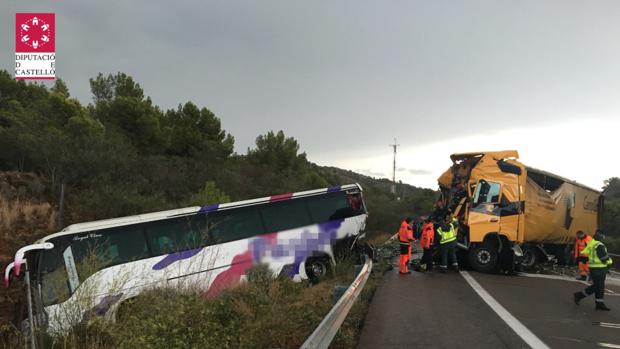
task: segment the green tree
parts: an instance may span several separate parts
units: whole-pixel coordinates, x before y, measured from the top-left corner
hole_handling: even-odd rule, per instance
[[[269,167],[280,173],[287,171],[296,171],[307,162],[305,153],[298,154],[299,148],[299,144],[294,138],[285,136],[282,130],[275,133],[271,130],[265,135],[258,136],[256,140],[256,148],[248,151],[248,160],[253,163]]]
[[[620,178],[616,177],[612,177],[604,181],[603,192],[605,196],[605,202],[602,217],[602,230],[608,235],[618,237],[620,238]]]
[[[89,106],[90,114],[107,125],[118,128],[123,131],[129,140],[136,146],[140,153],[151,154],[161,153],[165,147],[165,136],[161,128],[160,123],[163,114],[159,108],[154,106],[150,98],[144,98],[144,92],[140,85],[129,76],[120,72],[114,75],[110,74],[106,76],[100,73],[96,78],[90,79],[90,83],[94,104]]]
[[[204,186],[199,192],[192,196],[190,201],[191,205],[195,205],[202,206],[209,204],[225,203],[230,201],[230,197],[219,189],[213,181],[207,181]]]
[[[114,75],[110,74],[105,76],[101,73],[98,74],[96,78],[89,79],[94,102],[95,104],[109,102],[113,101],[116,97],[126,97],[135,99],[141,102],[144,98],[144,92],[140,85],[134,81],[132,77],[120,72]]]
[[[606,199],[620,199],[620,178],[616,177],[612,177],[604,181],[603,191],[604,195],[605,193]]]
[[[195,104],[189,102],[182,106],[180,104],[177,110],[168,110],[165,115],[164,122],[164,126],[168,131],[169,143],[168,153],[173,155],[199,158],[207,162],[213,162],[218,163],[227,158],[232,154],[234,146],[234,138],[222,129],[220,120],[211,111],[206,108],[199,109]]]
[[[63,80],[59,78],[55,80],[54,85],[51,89],[51,91],[60,95],[64,97],[65,98],[69,98],[70,96],[69,90],[67,86]]]

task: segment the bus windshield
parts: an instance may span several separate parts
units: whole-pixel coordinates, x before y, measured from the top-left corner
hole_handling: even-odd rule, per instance
[[[41,252],[41,266],[39,270],[39,278],[41,285],[41,291],[42,301],[45,306],[62,302],[69,298],[70,294],[71,294],[65,265],[62,253],[62,249],[58,248],[54,248],[54,249]]]

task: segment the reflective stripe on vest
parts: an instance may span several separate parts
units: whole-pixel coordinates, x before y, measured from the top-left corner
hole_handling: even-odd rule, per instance
[[[450,230],[444,232],[442,228],[438,228],[438,232],[441,237],[440,244],[443,244],[451,242],[456,240],[457,238],[455,229],[453,224],[450,224]]]
[[[602,268],[606,267],[611,266],[613,262],[611,258],[608,259],[606,263],[601,261],[597,254],[596,247],[603,244],[599,241],[593,239],[587,244],[586,248],[581,253],[589,257],[589,268]]]

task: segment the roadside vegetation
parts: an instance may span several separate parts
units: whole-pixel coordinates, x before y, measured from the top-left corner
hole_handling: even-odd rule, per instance
[[[602,228],[607,237],[606,245],[607,245],[609,252],[613,253],[620,254],[620,178],[614,177],[605,181],[603,192],[605,195],[605,203],[602,224]],[[620,265],[620,259],[615,263]]]

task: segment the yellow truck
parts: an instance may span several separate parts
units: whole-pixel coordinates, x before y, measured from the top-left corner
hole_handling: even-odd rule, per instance
[[[499,269],[510,271],[518,264],[530,269],[540,262],[555,258],[561,263],[565,263],[570,257],[576,233],[579,229],[592,236],[600,224],[604,197],[601,192],[565,178],[526,166],[519,162],[517,150],[465,153],[450,155],[453,165],[438,178],[441,196],[434,215],[439,217],[451,212],[460,221],[459,247],[467,251],[467,261],[473,269],[484,272],[491,272]]]

